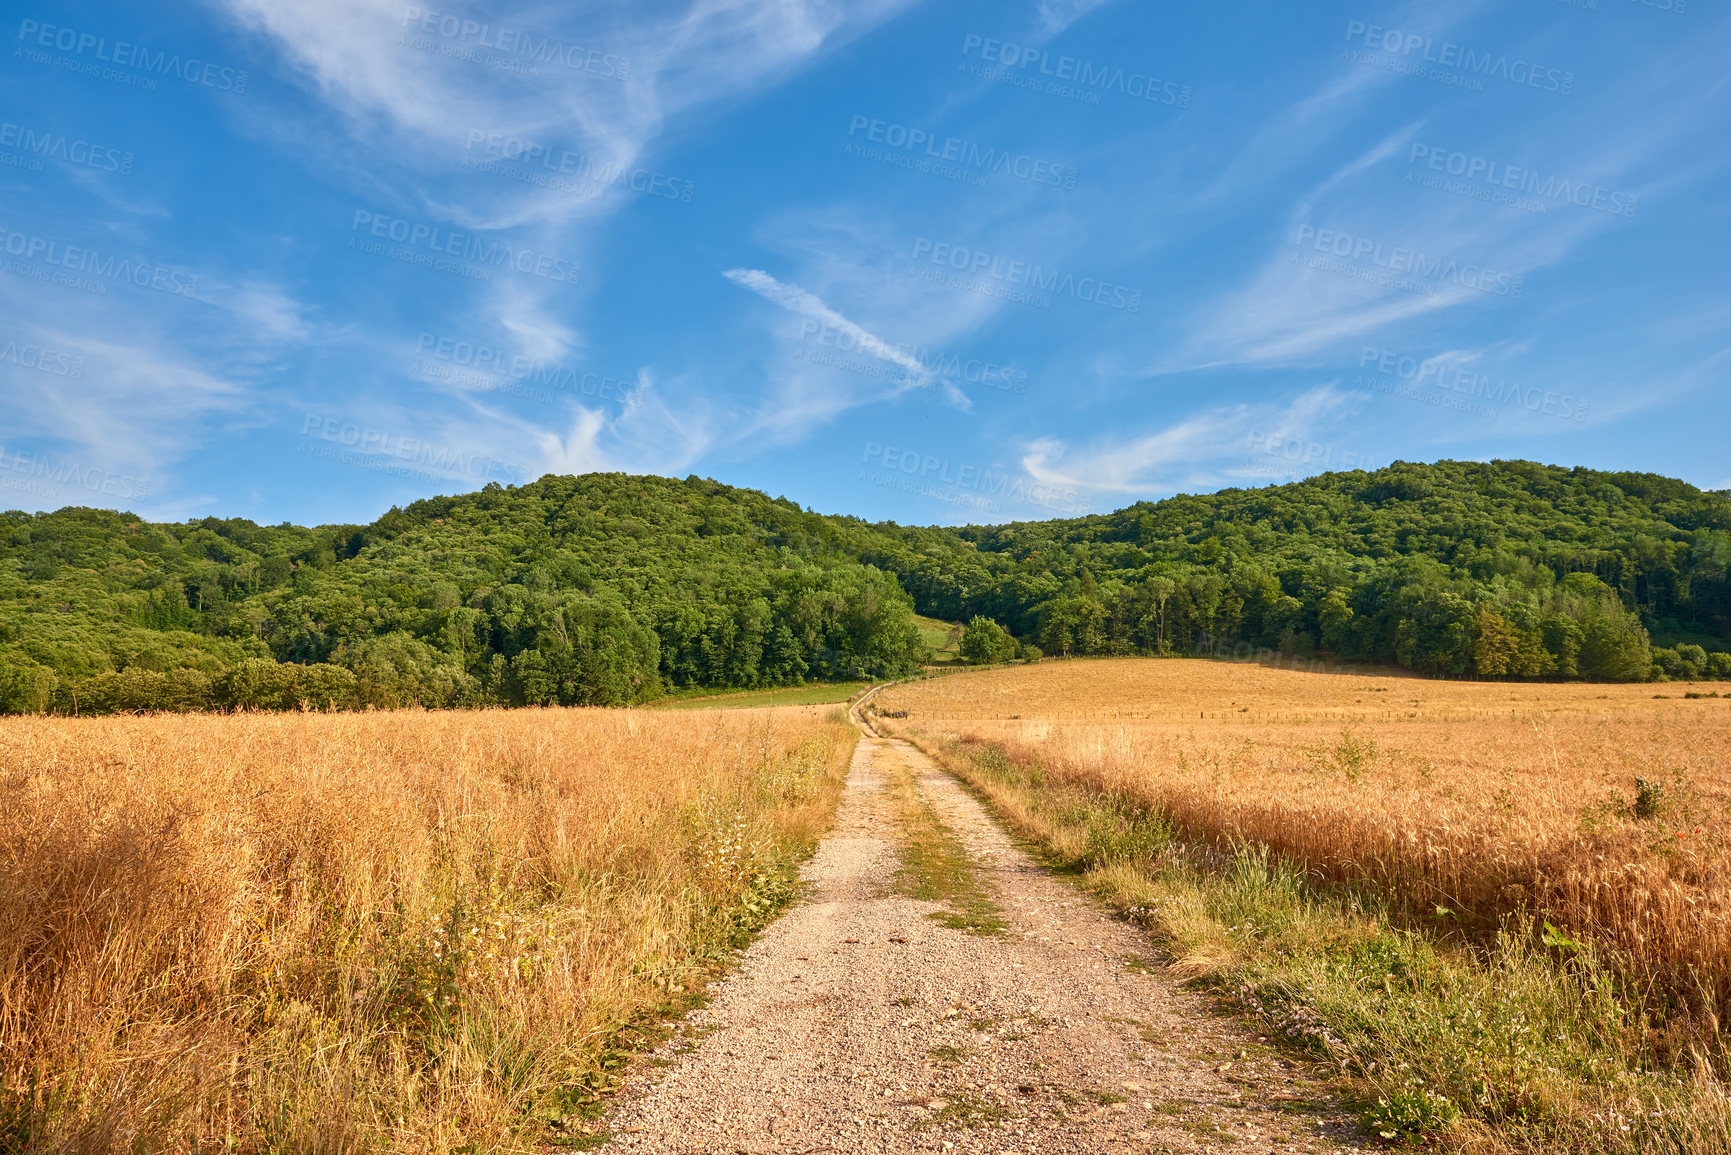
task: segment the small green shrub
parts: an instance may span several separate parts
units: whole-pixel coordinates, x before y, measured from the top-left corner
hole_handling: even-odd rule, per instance
[[[1665,789],[1662,783],[1636,778],[1636,796],[1633,808],[1634,816],[1640,819],[1649,819],[1657,816],[1662,808],[1665,798]]]
[[[1423,1087],[1409,1086],[1382,1097],[1360,1115],[1362,1124],[1387,1142],[1420,1145],[1459,1120],[1460,1111],[1449,1097]]]

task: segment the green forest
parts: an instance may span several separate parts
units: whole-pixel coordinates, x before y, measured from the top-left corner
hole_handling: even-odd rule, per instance
[[[909,527],[813,513],[788,500],[707,480],[592,473],[419,501],[366,525],[261,526],[240,518],[151,524],[130,514],[90,508],[0,514],[0,713],[636,703],[689,687],[741,688],[905,676],[930,657],[913,615],[968,623],[961,650],[970,661],[1110,654],[1206,654],[1382,662],[1444,677],[1637,681],[1731,677],[1731,496],[1656,475],[1571,469],[1519,461],[1441,462],[1321,475],[1301,482],[1136,504],[1108,515],[987,527]]]

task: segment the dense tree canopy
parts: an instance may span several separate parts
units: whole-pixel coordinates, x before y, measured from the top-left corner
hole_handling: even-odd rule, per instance
[[[1052,654],[1165,652],[1228,641],[1301,654],[1322,651],[1452,676],[1644,679],[1659,669],[1672,676],[1727,676],[1731,617],[1731,496],[1651,474],[1613,473],[1506,461],[1397,464],[1379,471],[1331,473],[1291,484],[1175,498],[1085,518],[955,530],[878,527],[895,542],[862,555],[898,577],[922,613],[952,619],[989,618]],[[1648,631],[1680,647],[1651,650]]]
[[[331,666],[353,676],[340,687],[307,685],[318,697],[346,691],[354,704],[628,703],[686,685],[744,687],[905,674],[924,656],[909,600],[894,578],[836,546],[826,522],[786,502],[696,479],[594,475],[544,478],[530,485],[418,502],[365,526],[261,527],[240,519],[153,526],[128,515],[88,509],[0,516],[0,701],[12,708],[126,708],[166,693],[171,707],[205,694],[214,705],[275,705],[299,693],[307,671]],[[260,661],[294,666],[265,678]],[[157,678],[181,670],[172,692]]]
[[[908,673],[923,657],[913,611],[970,624],[972,655],[1192,652],[1230,641],[1297,654],[1326,652],[1450,676],[1624,678],[1731,676],[1731,497],[1654,475],[1575,470],[1518,462],[1414,464],[1327,475],[1288,485],[1179,497],[1088,518],[957,529],[904,527],[809,513],[787,501],[705,480],[595,474],[420,501],[365,526],[263,527],[239,518],[152,525],[129,514],[82,508],[0,515],[0,711],[499,703],[631,703],[684,686],[745,687]]]

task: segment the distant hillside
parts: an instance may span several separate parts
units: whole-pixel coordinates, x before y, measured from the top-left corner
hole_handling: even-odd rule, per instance
[[[1130,652],[1191,644],[1203,636],[1304,654],[1316,649],[1440,674],[1635,679],[1649,677],[1653,659],[1679,676],[1705,672],[1706,650],[1731,650],[1731,496],[1656,475],[1569,469],[1520,461],[1444,462],[1327,474],[1290,484],[1174,498],[1086,518],[956,530],[888,530],[896,546],[864,555],[897,575],[922,612],[949,619],[986,615],[1053,652]],[[1670,648],[1648,654],[1647,631],[1668,643],[1683,643],[1681,664]]]
[[[912,528],[809,513],[786,500],[705,480],[594,474],[417,502],[364,526],[262,527],[241,519],[151,525],[127,514],[88,509],[0,514],[0,711],[392,704],[617,703],[645,700],[676,686],[746,687],[909,673],[927,654],[913,616],[995,619],[1030,653],[1094,654],[1264,648],[1301,656],[1324,652],[1450,675],[1634,679],[1731,673],[1731,498],[1656,475],[1569,470],[1523,462],[1441,463],[1326,475],[1287,485],[1141,503],[1105,516],[984,528]]]

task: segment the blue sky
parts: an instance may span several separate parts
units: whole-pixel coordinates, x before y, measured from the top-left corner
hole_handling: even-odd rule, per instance
[[[711,476],[829,511],[911,523],[997,522],[1111,510],[1135,501],[1409,460],[1509,457],[1674,475],[1709,488],[1731,487],[1731,217],[1725,206],[1731,16],[1704,0],[1502,0],[1498,4],[1023,2],[404,4],[390,0],[214,0],[180,5],[25,3],[9,20],[0,109],[0,507],[110,506],[169,521],[213,515],[305,523],[363,521],[416,498],[593,469]]]

